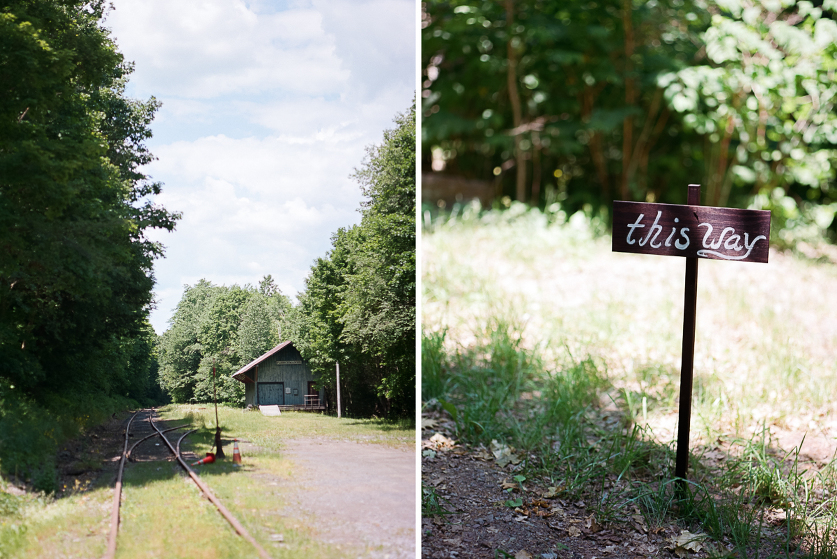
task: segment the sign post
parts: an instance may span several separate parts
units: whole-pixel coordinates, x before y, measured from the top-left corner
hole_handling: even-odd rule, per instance
[[[685,487],[689,456],[689,437],[693,376],[698,266],[698,258],[768,263],[770,212],[763,210],[748,210],[700,206],[700,185],[688,185],[687,205],[678,205],[614,201],[612,251],[619,252],[686,257],[679,419],[675,469],[675,476],[681,489]]]
[[[340,381],[339,362],[336,362],[336,380],[337,402],[337,417],[341,419],[341,408],[340,385]]]

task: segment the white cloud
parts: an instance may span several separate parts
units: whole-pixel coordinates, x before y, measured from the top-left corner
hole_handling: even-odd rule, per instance
[[[140,99],[153,95],[163,102],[148,145],[157,159],[145,171],[165,186],[156,202],[184,214],[174,233],[152,232],[151,237],[167,246],[166,258],[155,263],[157,309],[151,314],[152,325],[161,334],[186,285],[204,278],[218,284],[254,284],[270,273],[284,293],[293,296],[300,290],[314,260],[327,254],[333,232],[359,222],[360,187],[348,176],[361,165],[367,145],[379,142],[396,113],[407,109],[415,91],[415,5],[412,0],[290,0],[290,5],[273,0],[113,0],[115,8],[106,21],[126,59],[137,63],[127,91]]]
[[[414,0],[313,0],[313,4],[322,15],[322,23],[326,32],[334,36],[342,61],[351,71],[351,96],[366,101],[379,97],[381,92],[390,89],[411,92],[415,89],[415,46],[416,42],[415,5]],[[406,20],[414,23],[409,28],[403,24]]]
[[[168,94],[198,98],[208,98],[229,93],[251,93],[274,89],[311,94],[333,93],[341,90],[349,76],[336,52],[334,39],[323,30],[321,14],[313,9],[295,9],[269,14],[256,14],[241,1],[217,0],[144,0],[115,2],[116,9],[108,15],[107,24],[113,29],[118,45],[143,71],[133,82],[142,95],[154,94],[158,96]]]
[[[155,153],[159,159],[148,168],[154,178],[164,177],[169,189],[187,189],[203,182],[207,178],[223,181],[234,186],[241,195],[253,195],[266,204],[276,204],[296,197],[308,204],[330,203],[356,207],[361,198],[359,188],[348,178],[352,169],[360,164],[364,146],[349,135],[341,140],[339,131],[317,131],[306,137],[279,137],[234,139],[222,135],[204,138],[189,142],[183,141],[156,148]]]

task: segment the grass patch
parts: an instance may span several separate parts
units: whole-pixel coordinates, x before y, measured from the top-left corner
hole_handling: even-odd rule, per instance
[[[837,295],[825,287],[837,282],[837,269],[772,252],[768,266],[702,261],[700,270],[690,480],[684,492],[672,482],[682,326],[683,259],[611,254],[610,239],[579,215],[568,220],[532,211],[464,215],[435,221],[425,218],[423,288],[423,407],[447,413],[455,423],[456,437],[472,446],[495,450],[505,445],[520,463],[512,469],[536,485],[555,488],[567,500],[583,499],[601,522],[627,522],[637,514],[648,527],[673,523],[711,538],[717,555],[831,557],[835,547],[835,464],[811,461],[804,453],[814,438],[831,445],[837,434],[837,409],[831,395],[837,391],[837,326],[829,310],[837,307]],[[790,444],[791,435],[808,431],[808,439]]]
[[[283,494],[295,474],[293,462],[281,453],[287,439],[310,437],[414,449],[415,431],[411,421],[391,422],[380,420],[339,419],[322,415],[290,412],[275,418],[220,405],[218,412],[229,459],[196,470],[221,501],[272,556],[321,558],[357,556],[361,550],[318,542],[317,521],[296,510],[290,510]],[[255,555],[251,546],[236,534],[174,462],[153,461],[127,464],[125,471],[118,556],[125,558],[159,556],[174,557],[235,558]],[[0,557],[97,557],[103,555],[108,535],[113,476],[105,473],[96,486],[68,492],[60,500],[42,493],[10,494],[0,484]],[[212,405],[170,406],[160,408],[161,427],[185,424],[198,430],[184,440],[182,448],[202,456],[213,448],[216,415]],[[245,463],[240,468],[231,463],[233,437],[240,439]],[[168,434],[173,443],[183,430]]]
[[[280,416],[266,417],[257,411],[247,411],[241,408],[218,405],[218,412],[224,438],[246,438],[255,444],[273,452],[278,451],[283,440],[310,437],[384,445],[395,448],[415,448],[415,420],[401,420],[341,418],[320,414],[300,412],[283,412]],[[167,420],[183,419],[201,428],[200,434],[190,435],[191,442],[209,436],[214,442],[215,408],[211,405],[172,405],[159,408],[160,415]]]

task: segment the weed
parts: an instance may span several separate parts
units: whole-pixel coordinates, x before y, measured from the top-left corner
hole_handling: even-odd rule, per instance
[[[455,513],[446,509],[444,505],[450,503],[439,495],[434,487],[422,485],[422,517],[429,518],[450,515]]]
[[[445,372],[447,356],[444,351],[444,343],[446,331],[438,332],[423,333],[422,338],[421,365],[422,377],[422,400],[426,402],[443,396],[446,391],[446,381]]]

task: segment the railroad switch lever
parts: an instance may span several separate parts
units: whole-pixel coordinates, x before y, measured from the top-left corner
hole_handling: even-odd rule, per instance
[[[217,426],[215,434],[215,449],[216,447],[215,457],[218,459],[222,459],[226,457],[223,451],[221,439],[221,431],[220,426]]]

